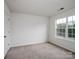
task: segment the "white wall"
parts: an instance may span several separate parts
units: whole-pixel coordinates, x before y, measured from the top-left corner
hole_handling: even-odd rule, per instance
[[[65,17],[76,14],[74,13],[74,9],[72,9],[66,12],[61,13],[57,15],[50,17],[50,26],[49,25],[49,18],[47,17],[39,16],[31,15],[27,14],[29,15],[25,14],[17,13],[12,13],[10,18],[10,22],[9,23],[8,19],[10,15],[10,12],[8,6],[7,8],[6,2],[4,8],[5,18],[4,16],[5,20],[4,18],[5,24],[5,31],[8,34],[4,33],[6,34],[4,35],[8,35],[7,36],[7,39],[3,40],[5,41],[5,56],[7,52],[11,46],[14,47],[14,46],[18,46],[32,44],[44,42],[50,41],[49,42],[53,43],[65,48],[70,50],[74,52],[75,44],[76,43],[72,40],[64,39],[59,39],[55,37],[55,21],[57,18],[61,18]],[[11,33],[8,33],[8,32],[8,30],[9,32],[11,28]],[[11,43],[10,44],[10,39],[11,39]],[[50,28],[50,32],[49,30],[49,26]],[[49,32],[49,35],[48,34],[48,30]],[[48,39],[48,35],[49,37],[49,40]],[[11,34],[11,38],[10,37]]]
[[[74,15],[75,13],[75,9],[74,8],[66,12],[61,13],[57,15],[50,17],[50,25],[49,38],[49,42],[56,44],[69,50],[74,52],[75,50],[75,41],[73,40],[68,39],[66,38],[67,39],[63,38],[65,39],[60,39],[55,37],[55,20],[58,19],[65,17]]]
[[[13,47],[16,46],[25,45],[29,44],[33,44],[37,43],[46,42],[48,38],[48,24],[49,22],[48,17],[37,16],[33,15],[16,13],[12,13],[11,18],[11,25],[10,23],[11,27],[11,38],[12,36],[11,42]]]
[[[8,7],[5,1],[4,6],[4,35],[8,37],[4,38],[4,57],[6,55],[8,50],[9,50],[10,46],[11,42],[10,44],[10,21],[8,20],[10,16],[10,12]]]

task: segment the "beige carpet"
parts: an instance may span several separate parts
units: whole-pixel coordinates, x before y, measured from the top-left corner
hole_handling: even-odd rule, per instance
[[[25,46],[13,48],[10,49],[6,57],[4,58],[7,59],[75,59],[73,54],[70,52],[66,51],[63,49],[56,46],[52,45],[48,43],[44,43],[40,44],[37,44]]]

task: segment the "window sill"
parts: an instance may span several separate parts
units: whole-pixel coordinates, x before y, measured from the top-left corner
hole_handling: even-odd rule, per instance
[[[75,40],[75,38],[68,38],[59,36],[55,36],[55,38],[59,39],[66,40],[74,42]]]

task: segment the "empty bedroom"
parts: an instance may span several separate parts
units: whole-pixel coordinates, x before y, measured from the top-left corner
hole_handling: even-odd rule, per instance
[[[4,59],[75,59],[75,0],[4,0]]]

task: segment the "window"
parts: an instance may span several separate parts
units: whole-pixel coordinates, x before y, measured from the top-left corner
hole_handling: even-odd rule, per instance
[[[68,37],[73,38],[75,38],[75,21],[74,16],[70,16],[69,18],[68,16]]]
[[[59,19],[56,20],[56,36],[64,37],[69,38],[75,38],[75,16],[70,16],[70,17]]]
[[[63,37],[64,36],[65,38],[65,32],[66,22],[66,18],[61,19],[57,20],[57,27],[56,31],[57,29],[57,34],[58,36],[62,36]]]

